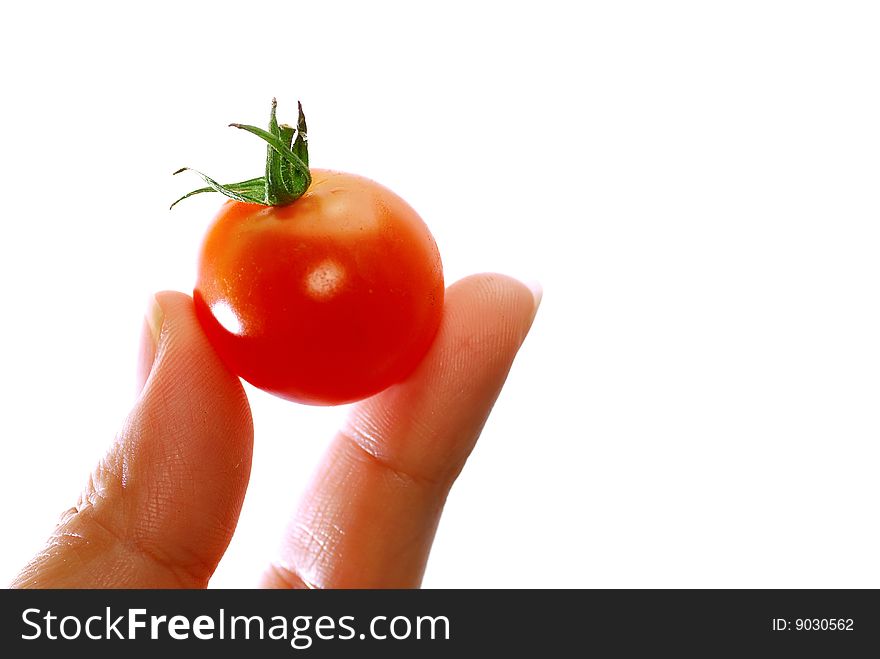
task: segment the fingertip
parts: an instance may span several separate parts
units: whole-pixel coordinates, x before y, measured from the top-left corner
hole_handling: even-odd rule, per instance
[[[448,290],[448,296],[455,300],[455,304],[446,305],[453,313],[466,315],[465,323],[473,328],[473,332],[486,331],[508,331],[518,335],[520,344],[525,338],[535,318],[543,297],[543,287],[535,280],[522,280],[506,274],[489,272],[468,276],[454,283]],[[452,325],[462,321],[450,318]]]

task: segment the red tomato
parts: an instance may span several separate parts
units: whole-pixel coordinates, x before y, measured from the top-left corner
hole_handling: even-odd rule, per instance
[[[231,200],[224,204],[206,236],[201,252],[194,298],[197,316],[215,349],[230,369],[253,385],[289,400],[318,405],[340,404],[364,398],[406,378],[424,356],[438,329],[443,304],[444,286],[440,256],[433,237],[416,212],[392,191],[366,178],[334,171],[311,170],[311,184],[304,195],[287,206],[267,206]]]

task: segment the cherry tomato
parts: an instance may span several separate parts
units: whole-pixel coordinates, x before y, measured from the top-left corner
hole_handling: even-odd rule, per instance
[[[342,404],[370,396],[407,377],[423,357],[438,330],[443,303],[444,285],[440,256],[435,241],[417,213],[398,195],[365,177],[313,168],[308,190],[290,205],[270,206],[232,200],[225,202],[206,235],[200,254],[194,297],[196,313],[212,345],[231,370],[255,386],[290,400],[317,405]]]

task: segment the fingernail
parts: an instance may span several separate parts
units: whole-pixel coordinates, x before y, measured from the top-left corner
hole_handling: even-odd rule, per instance
[[[543,296],[543,287],[537,280],[527,280],[523,282],[531,291],[534,299],[534,313],[536,314],[540,306]]]
[[[149,299],[147,312],[145,318],[152,340],[154,347],[158,346],[159,340],[164,319],[164,312],[156,299],[155,295],[151,295]]]
[[[140,394],[151,372],[158,350],[159,341],[164,320],[164,313],[155,296],[151,295],[148,302],[144,318],[144,325],[142,333],[137,372],[137,383],[136,393]]]

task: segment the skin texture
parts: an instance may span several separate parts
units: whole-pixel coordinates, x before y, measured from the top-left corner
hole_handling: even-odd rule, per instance
[[[429,230],[414,210],[392,191],[364,177],[316,169],[308,193],[289,206],[268,207],[234,201],[226,202],[208,232],[202,248],[194,297],[196,312],[212,344],[229,368],[255,386],[290,400],[312,404],[338,404],[362,399],[404,379],[423,357],[439,327],[445,289],[439,252]]]
[[[516,280],[500,275],[477,275],[458,282],[448,288],[439,331],[427,354],[406,380],[353,407],[348,421],[332,441],[280,545],[277,561],[265,568],[263,587],[418,587],[448,491],[470,454],[534,318],[540,296]],[[250,410],[240,382],[219,359],[196,317],[193,302],[186,294],[160,293],[147,315],[138,376],[142,391],[107,455],[89,477],[79,502],[65,512],[45,548],[22,570],[13,587],[205,587],[233,534],[249,478],[253,437]]]

